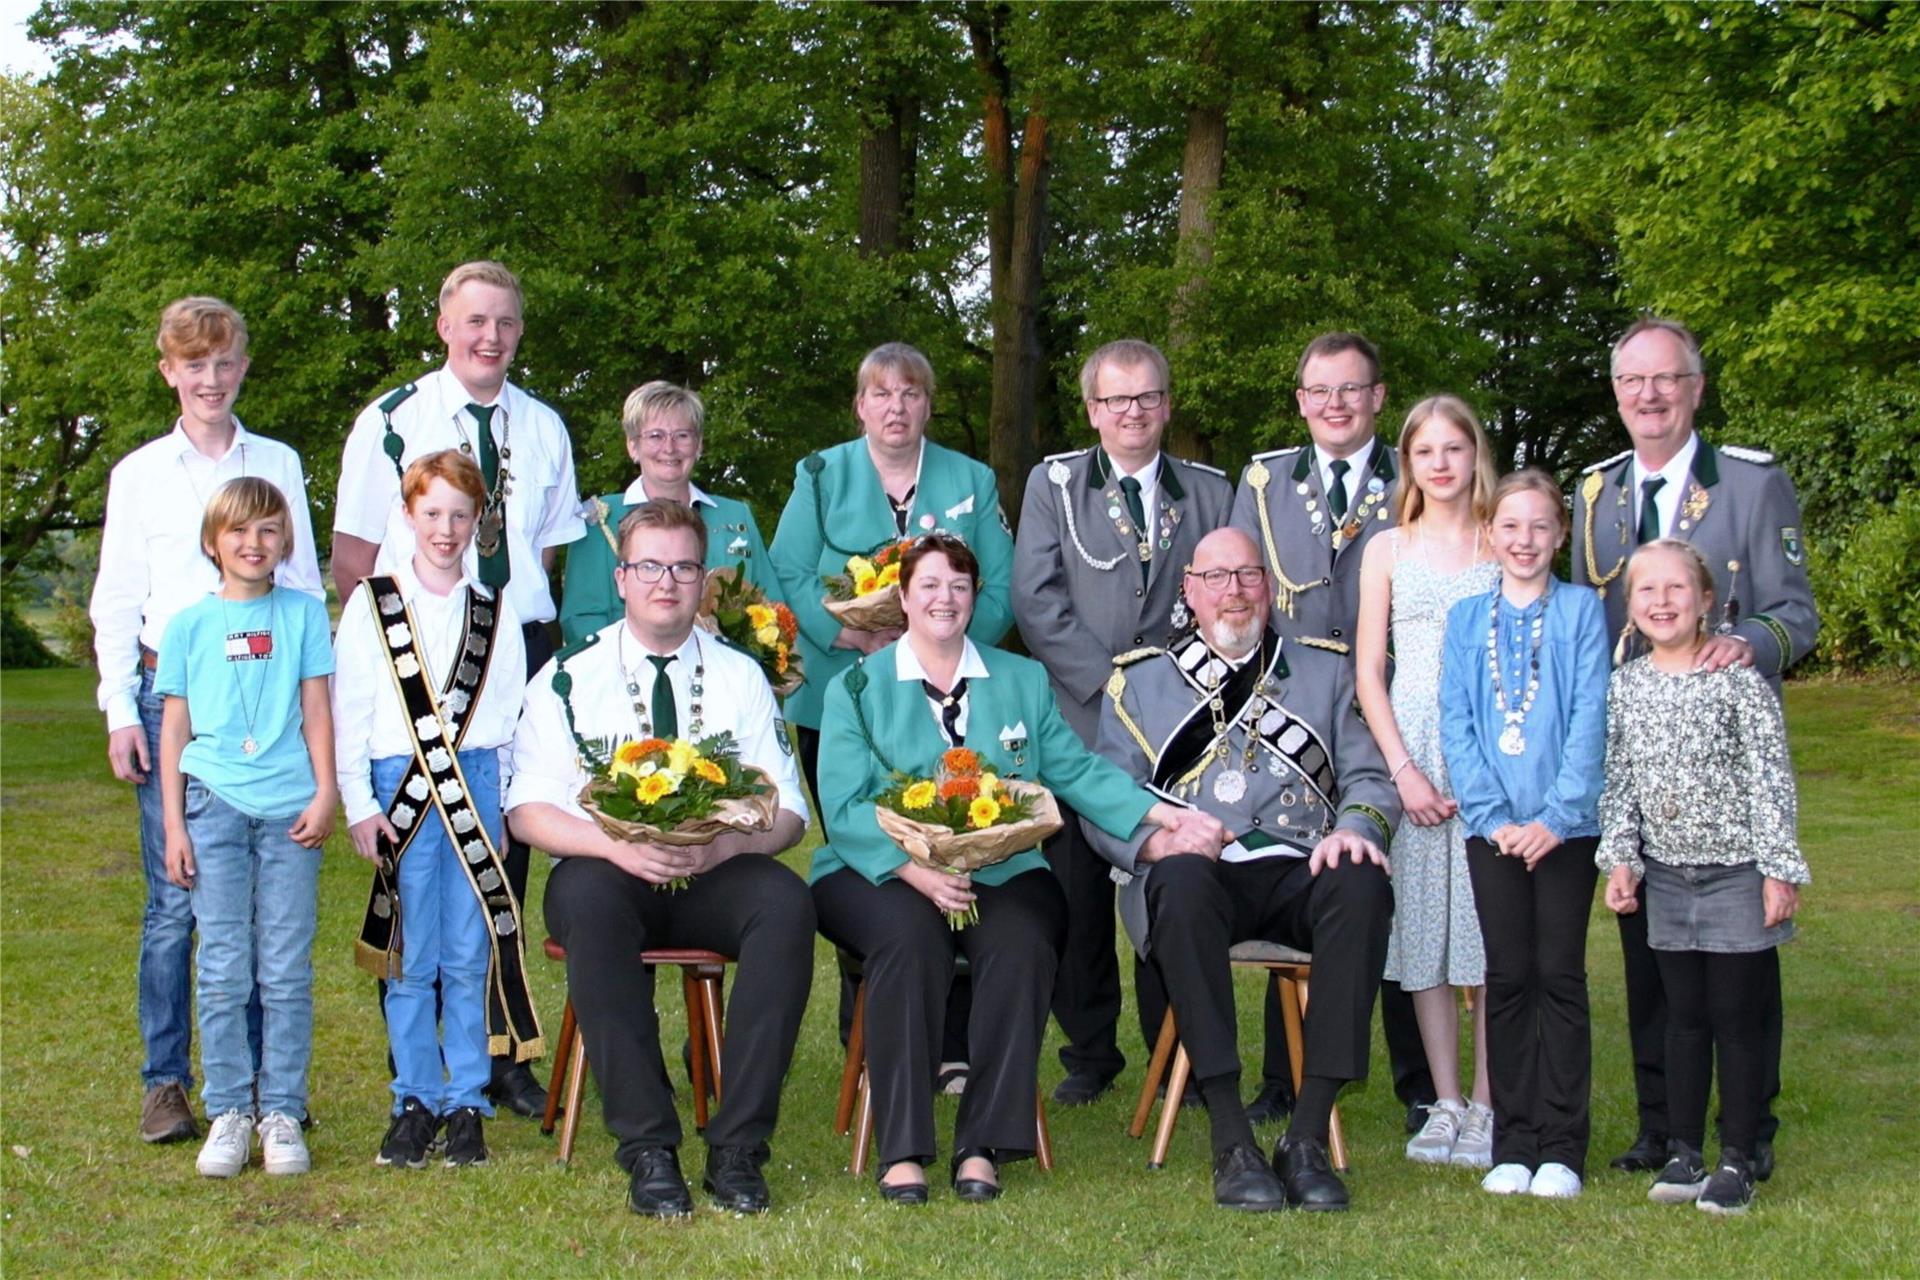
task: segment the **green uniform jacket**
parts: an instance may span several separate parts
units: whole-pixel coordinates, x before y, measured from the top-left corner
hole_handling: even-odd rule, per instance
[[[638,480],[623,494],[609,494],[597,500],[606,507],[606,518],[598,524],[590,502],[586,511],[587,533],[568,546],[559,619],[565,643],[571,644],[602,629],[623,614],[623,605],[615,589],[613,537],[627,509],[645,499]],[[694,510],[701,515],[709,534],[705,563],[707,570],[746,564],[748,579],[774,602],[785,598],[752,512],[743,502],[703,492],[696,485],[691,492]]]
[[[806,681],[785,703],[786,714],[795,724],[820,729],[825,692],[832,679],[852,664],[856,652],[831,647],[842,626],[824,606],[824,576],[843,574],[850,555],[866,555],[898,538],[889,503],[862,437],[802,458],[771,548],[771,559],[799,626]],[[907,537],[938,529],[963,538],[979,560],[982,582],[968,634],[977,644],[996,644],[1012,624],[1010,589],[1014,548],[990,467],[927,440],[909,521]]]
[[[889,880],[908,858],[877,824],[872,800],[892,782],[889,767],[916,777],[930,777],[947,744],[920,682],[896,678],[895,642],[835,678],[827,690],[820,756],[820,803],[828,843],[814,851],[809,882],[848,866],[876,884]],[[1044,666],[990,646],[975,646],[990,676],[969,680],[966,745],[980,756],[983,768],[1004,778],[1041,783],[1083,816],[1119,840],[1130,840],[1157,798],[1134,784],[1123,770],[1088,749],[1058,711]],[[1048,868],[1037,847],[973,874],[977,882],[996,886],[1023,872]],[[855,689],[874,748],[869,748],[855,713]]]

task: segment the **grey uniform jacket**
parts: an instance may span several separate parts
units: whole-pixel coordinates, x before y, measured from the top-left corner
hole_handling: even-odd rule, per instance
[[[1713,576],[1716,602],[1709,626],[1745,639],[1753,649],[1756,667],[1778,689],[1782,672],[1812,650],[1819,625],[1806,568],[1800,509],[1791,481],[1764,451],[1714,446],[1699,440],[1687,486],[1663,535],[1690,542],[1704,557]],[[1572,581],[1601,589],[1610,637],[1619,638],[1627,619],[1624,567],[1635,546],[1636,527],[1632,475],[1633,453],[1629,451],[1587,468],[1576,493],[1572,549]]]
[[[1154,542],[1143,581],[1137,535],[1103,450],[1092,448],[1050,456],[1031,471],[1026,486],[1014,557],[1012,610],[1028,652],[1047,667],[1054,694],[1068,723],[1090,748],[1097,739],[1101,694],[1117,655],[1147,645],[1163,645],[1172,637],[1171,613],[1197,541],[1227,521],[1233,487],[1220,470],[1161,453],[1157,487]]]
[[[1250,849],[1280,849],[1278,856],[1305,856],[1332,829],[1352,830],[1386,849],[1402,808],[1381,753],[1357,712],[1352,661],[1342,653],[1282,640],[1268,633],[1265,664],[1241,679],[1246,692],[1224,698],[1226,760],[1210,705],[1212,688],[1233,676],[1197,636],[1184,639],[1173,648],[1123,655],[1112,670],[1102,708],[1098,753],[1123,767],[1135,781],[1167,799],[1198,808],[1222,820],[1231,836]],[[1155,828],[1146,825],[1124,841],[1083,823],[1089,842],[1125,878],[1119,905],[1123,923],[1139,954],[1148,953],[1146,887],[1154,865],[1137,863],[1140,849]],[[1243,789],[1222,785],[1219,778],[1229,770],[1240,772]],[[1256,733],[1252,762],[1246,760],[1249,727]]]
[[[1352,644],[1358,611],[1361,568],[1365,543],[1396,521],[1397,473],[1393,451],[1384,440],[1376,438],[1368,468],[1354,487],[1356,496],[1344,521],[1335,521],[1328,506],[1311,445],[1255,455],[1241,476],[1229,523],[1249,535],[1260,549],[1275,589],[1272,625],[1285,636],[1325,638]]]

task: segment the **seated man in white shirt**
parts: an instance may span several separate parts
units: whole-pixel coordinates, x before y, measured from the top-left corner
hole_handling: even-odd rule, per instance
[[[621,522],[616,583],[625,607],[622,619],[558,653],[531,681],[516,738],[506,807],[515,834],[558,858],[544,893],[549,932],[566,948],[569,990],[622,1166],[630,1173],[629,1207],[661,1218],[691,1213],[691,1198],[677,1163],[681,1130],[660,1053],[653,975],[637,962],[642,949],[664,947],[712,949],[737,960],[721,1062],[725,1098],[705,1131],[709,1152],[703,1184],[724,1209],[763,1212],[771,1202],[762,1167],[811,982],[815,915],[804,881],[770,856],[794,846],[805,832],[808,811],[784,725],[758,662],[693,626],[704,579],[705,528],[696,514],[674,502],[647,502],[633,508]],[[693,741],[724,732],[734,735],[742,762],[763,770],[779,789],[778,812],[769,831],[722,835],[708,845],[681,847],[613,840],[583,812],[575,799],[588,780],[582,743],[661,737]],[[692,883],[676,891],[664,886],[683,876]]]
[[[194,923],[189,892],[166,879],[158,766],[158,740],[163,699],[152,690],[160,640],[174,615],[218,587],[220,572],[201,550],[201,523],[208,498],[228,479],[250,474],[268,480],[286,496],[292,516],[292,554],[276,571],[276,582],[324,600],[301,462],[293,448],[247,431],[232,410],[248,368],[248,330],[238,311],[216,298],[188,297],[170,304],[162,314],[157,340],[160,373],[179,396],[180,414],[170,432],[136,449],[115,466],[110,475],[98,573],[90,606],[99,671],[98,702],[107,719],[109,758],[115,777],[137,786],[142,862],[147,886],[139,966],[138,1022],[145,1047],[141,1138],[154,1144],[198,1135],[188,1096],[191,1086],[191,985]],[[259,1006],[251,1009],[252,1044],[259,1051]]]

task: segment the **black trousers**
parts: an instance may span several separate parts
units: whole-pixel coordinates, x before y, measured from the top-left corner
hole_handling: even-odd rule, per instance
[[[641,950],[662,947],[706,948],[737,959],[720,1055],[725,1097],[705,1131],[710,1146],[753,1146],[767,1141],[776,1123],[780,1094],[800,1027],[811,982],[815,920],[806,885],[794,872],[768,856],[741,855],[720,864],[677,893],[659,889],[599,858],[562,858],[546,882],[545,913],[549,932],[566,948],[568,986],[590,1065],[601,1090],[606,1125],[618,1141],[618,1160],[629,1171],[638,1148],[679,1145],[682,1131],[660,1050],[654,971],[638,963]]]
[[[1467,841],[1467,862],[1486,951],[1487,1058],[1495,1119],[1493,1161],[1534,1168],[1556,1161],[1584,1177],[1590,1125],[1591,1033],[1585,958],[1587,929],[1598,872],[1593,858],[1598,837],[1570,838],[1528,871],[1521,858],[1501,855],[1492,843],[1474,836]]]
[[[1626,982],[1626,1000],[1640,1130],[1660,1135],[1673,1135],[1666,1061],[1668,1002],[1660,966],[1648,944],[1644,884],[1638,890],[1639,911],[1617,916]],[[1780,1092],[1780,1070],[1783,1021],[1781,981],[1777,947],[1762,954],[1768,957],[1759,979],[1763,989],[1763,1097],[1757,1140],[1771,1143],[1780,1125],[1771,1105]]]
[[[1236,1017],[1228,949],[1232,944],[1257,937],[1313,953],[1312,997],[1304,1026],[1305,1073],[1347,1081],[1364,1078],[1368,1068],[1372,1005],[1381,980],[1391,924],[1392,898],[1386,872],[1375,865],[1344,863],[1313,876],[1305,858],[1275,857],[1240,863],[1224,863],[1186,854],[1155,863],[1147,883],[1150,953],[1164,977],[1196,1079],[1239,1075]]]
[[[957,1116],[953,1150],[992,1148],[1001,1162],[1031,1154],[1034,1146],[1038,1059],[1066,925],[1065,897],[1053,876],[1029,871],[996,886],[974,884],[980,922],[956,931],[927,897],[897,878],[876,886],[849,868],[823,877],[811,887],[822,933],[833,943],[861,958],[866,986],[865,1041],[881,1169],[901,1160],[929,1163],[936,1154],[932,1094],[955,956],[965,954],[976,985],[968,1031],[971,1069]]]
[[[1765,1114],[1767,1073],[1767,972],[1778,973],[1777,947],[1762,952],[1727,954],[1692,951],[1654,951],[1668,1002],[1666,1024],[1666,1078],[1669,1094],[1671,1136],[1697,1149],[1702,1147],[1709,1090],[1716,1058],[1720,1085],[1722,1147],[1751,1155]]]

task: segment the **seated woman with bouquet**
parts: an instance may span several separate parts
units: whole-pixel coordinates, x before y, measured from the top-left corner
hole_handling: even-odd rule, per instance
[[[997,1164],[1033,1152],[1039,1050],[1065,927],[1065,899],[1038,848],[1055,791],[1088,820],[1123,838],[1146,822],[1167,828],[1191,851],[1218,850],[1222,828],[1207,816],[1158,801],[1085,746],[1061,717],[1040,664],[967,639],[980,579],[978,560],[959,537],[936,532],[919,538],[900,560],[906,634],[836,677],[827,692],[822,728],[822,810],[829,842],[814,854],[810,877],[822,934],[862,960],[866,987],[866,1041],[884,1198],[903,1204],[927,1199],[925,1165],[934,1158],[933,1087],[944,1007],[957,953],[967,956],[975,993],[969,1031],[974,1067],[959,1105],[952,1164],[955,1191],[964,1199],[987,1200],[999,1195]],[[992,843],[992,828],[1012,819],[1029,823],[1031,840],[1002,839],[997,861],[960,860],[973,870],[938,869],[927,840],[886,831],[964,811],[964,825]]]

